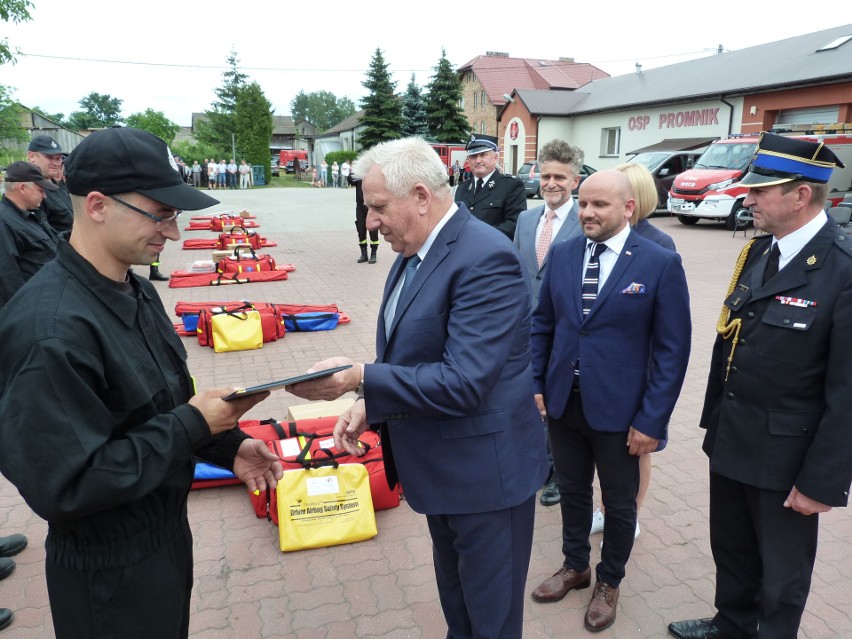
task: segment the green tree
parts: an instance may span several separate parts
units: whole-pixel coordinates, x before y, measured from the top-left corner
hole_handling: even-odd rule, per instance
[[[199,121],[196,127],[195,136],[200,142],[211,145],[230,155],[232,135],[236,133],[235,128],[234,115],[239,91],[244,87],[248,76],[239,70],[239,62],[236,51],[232,50],[227,59],[228,68],[222,74],[222,86],[214,90],[218,100],[211,104],[211,109],[205,112],[206,121]]]
[[[14,24],[31,20],[29,9],[34,5],[28,0],[0,0],[0,21],[5,22],[11,22]],[[4,64],[10,62],[14,63],[17,50],[13,50],[6,37],[0,39],[0,64]]]
[[[364,114],[360,122],[365,128],[359,139],[359,143],[366,149],[388,140],[401,138],[402,120],[402,104],[395,94],[396,83],[392,81],[387,65],[384,60],[381,50],[377,48],[371,61],[365,81],[361,84],[370,92],[361,102]]]
[[[250,164],[259,164],[264,166],[265,180],[268,185],[271,177],[270,156],[270,144],[273,128],[273,113],[272,106],[257,82],[253,82],[244,86],[238,90],[234,113],[234,119],[238,153],[237,161],[244,159]]]
[[[105,128],[122,123],[124,119],[120,117],[122,100],[109,95],[93,92],[80,100],[79,104],[83,111],[77,111],[70,114],[68,121],[70,128],[80,129]]]
[[[304,119],[316,126],[320,132],[330,129],[355,113],[356,109],[354,103],[347,97],[339,98],[329,91],[321,91],[306,93],[300,91],[290,103],[291,116],[295,120]]]
[[[206,159],[216,156],[218,160],[221,155],[222,151],[211,146],[199,143],[193,143],[189,138],[169,146],[173,154],[178,156],[186,162],[190,164],[196,160],[201,164]]]
[[[179,125],[169,120],[163,112],[148,108],[144,112],[132,114],[126,118],[126,125],[128,126],[145,130],[159,137],[170,145],[180,129]]]
[[[442,55],[435,69],[435,75],[431,76],[431,81],[427,87],[426,108],[429,133],[437,142],[453,142],[466,140],[470,132],[470,125],[460,106],[462,91],[461,81],[452,68],[446,57],[446,52],[442,48]]]
[[[17,150],[3,145],[3,141],[8,141],[25,142],[28,138],[25,129],[21,126],[20,109],[19,105],[12,99],[12,93],[10,88],[0,84],[0,156],[5,157],[4,162],[12,159],[12,155],[18,152]]]
[[[415,82],[415,77],[413,73],[410,82],[403,98],[402,115],[402,133],[404,137],[415,136],[427,137],[429,132],[424,100],[420,88]]]

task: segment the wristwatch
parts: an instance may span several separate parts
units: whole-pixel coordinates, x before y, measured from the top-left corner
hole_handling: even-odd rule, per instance
[[[356,393],[359,400],[364,398],[364,379],[362,378],[356,389]]]

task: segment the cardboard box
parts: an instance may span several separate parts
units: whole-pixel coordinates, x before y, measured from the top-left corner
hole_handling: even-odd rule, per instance
[[[355,402],[355,398],[342,398],[332,401],[319,401],[301,405],[291,406],[288,410],[288,421],[294,421],[302,419],[315,418],[333,416],[338,416],[350,408]]]

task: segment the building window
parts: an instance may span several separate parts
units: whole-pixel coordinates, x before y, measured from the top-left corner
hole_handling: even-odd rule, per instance
[[[617,156],[620,154],[620,127],[614,127],[612,128],[606,128],[601,130],[601,148],[600,153],[602,157]]]
[[[486,106],[487,104],[487,97],[486,92],[484,89],[481,93],[481,102],[480,102],[482,106]]]
[[[481,134],[485,134],[486,132],[486,122],[484,121],[483,120],[480,124],[480,132]]]
[[[478,107],[478,94],[476,91],[474,94],[474,103],[473,107],[476,108]]]
[[[464,97],[462,96],[459,100],[459,108],[462,110],[464,110],[465,106],[464,101]]]

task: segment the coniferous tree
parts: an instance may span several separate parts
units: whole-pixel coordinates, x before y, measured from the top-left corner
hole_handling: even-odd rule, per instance
[[[360,122],[365,128],[358,140],[361,146],[366,149],[382,142],[402,137],[402,104],[395,94],[396,83],[392,81],[387,65],[384,60],[381,50],[377,48],[373,57],[365,81],[361,84],[370,92],[361,102],[364,114]]]
[[[234,112],[236,105],[238,92],[245,87],[247,75],[239,71],[237,53],[232,50],[227,60],[229,67],[222,74],[223,82],[222,86],[214,90],[218,100],[211,104],[212,109],[205,112],[207,120],[198,122],[194,135],[199,142],[211,145],[230,155],[231,137],[235,133]]]
[[[442,55],[435,69],[435,73],[427,87],[426,106],[427,119],[430,136],[438,142],[454,142],[467,140],[470,132],[470,125],[460,106],[462,91],[461,81],[452,68],[446,57],[446,52],[442,48]]]
[[[271,177],[270,156],[269,144],[272,137],[273,125],[273,113],[272,106],[257,82],[252,82],[237,90],[234,114],[235,131],[237,142],[237,155],[236,162],[245,159],[249,165],[256,164],[264,166],[265,180],[268,185]]]
[[[406,137],[413,136],[428,137],[429,132],[426,115],[425,104],[420,88],[415,82],[415,77],[413,73],[411,79],[403,99],[402,116],[402,134]]]

